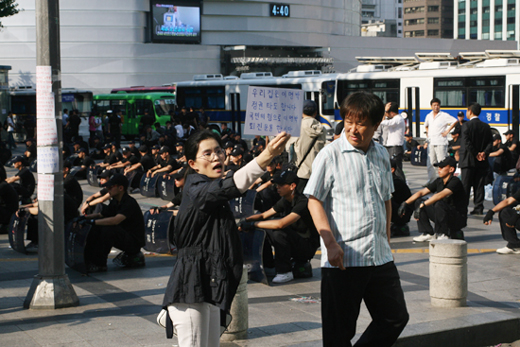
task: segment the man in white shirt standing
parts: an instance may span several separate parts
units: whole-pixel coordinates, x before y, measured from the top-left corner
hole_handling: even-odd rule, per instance
[[[437,171],[434,166],[436,164],[443,160],[447,155],[448,148],[447,129],[456,119],[447,113],[440,111],[441,101],[437,98],[433,98],[430,103],[432,110],[426,117],[424,125],[425,125],[427,137],[427,142],[424,147],[428,149],[428,180],[430,183],[437,178]]]
[[[385,107],[385,119],[381,122],[381,126],[385,129],[383,130],[387,135],[384,145],[388,151],[390,158],[395,160],[396,164],[396,169],[395,174],[404,181],[406,181],[404,173],[402,169],[402,163],[404,152],[403,143],[404,145],[405,124],[404,119],[399,114],[397,102],[388,102]]]

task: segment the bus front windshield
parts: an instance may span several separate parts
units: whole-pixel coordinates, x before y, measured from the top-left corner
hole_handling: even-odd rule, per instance
[[[334,115],[334,107],[335,85],[335,81],[327,81],[322,83],[321,98],[322,96],[322,114],[325,115]]]
[[[169,115],[170,111],[174,111],[175,109],[175,100],[173,99],[158,99],[160,100],[155,100],[155,105],[156,115],[158,116],[162,116]]]

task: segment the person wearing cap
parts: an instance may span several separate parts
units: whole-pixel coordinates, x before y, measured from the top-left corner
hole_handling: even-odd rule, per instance
[[[174,178],[174,182],[175,186],[179,191],[173,198],[170,202],[162,206],[158,206],[150,208],[150,212],[153,214],[165,210],[180,206],[182,199],[182,190],[184,186],[186,179],[186,175],[187,169],[183,168],[171,176]],[[176,216],[179,210],[177,209],[173,211],[173,215]]]
[[[461,130],[457,128],[453,130],[451,134],[452,140],[449,141],[448,148],[448,155],[453,156],[457,162],[460,158],[459,153],[461,142],[460,131]]]
[[[318,111],[317,104],[311,100],[304,100],[303,111],[300,132],[300,136],[294,144],[294,148],[296,156],[297,175],[299,179],[298,192],[302,193],[309,178],[312,172],[312,163],[321,149],[325,146],[326,138],[325,131],[322,125],[316,118]]]
[[[294,279],[292,260],[295,262],[294,269],[305,268],[304,275],[296,271],[297,276],[312,277],[312,270],[310,262],[319,246],[319,235],[313,222],[307,206],[308,199],[296,190],[299,178],[296,173],[286,170],[272,179],[281,198],[274,206],[265,212],[248,217],[239,224],[239,228],[244,231],[259,228],[266,230],[270,245],[266,245],[268,250],[272,244],[275,251],[274,262],[276,273],[272,283],[285,283]],[[264,266],[270,268],[269,254],[272,259],[272,252],[264,252]],[[270,219],[276,216],[282,217],[279,219]]]
[[[451,132],[453,133],[457,131],[459,131],[460,134],[462,130],[462,125],[466,122],[467,122],[464,118],[466,117],[465,116],[464,112],[460,111],[459,111],[457,115],[457,121],[450,126],[445,132],[446,136]],[[452,130],[453,128],[453,132]]]
[[[253,146],[251,152],[252,150],[253,155],[257,155],[262,152],[265,148],[266,144],[266,140],[259,135],[255,135],[254,139],[253,140]]]
[[[406,161],[410,161],[412,152],[415,149],[420,149],[421,147],[418,142],[413,137],[411,133],[407,133],[403,136],[405,136],[405,148],[403,156],[403,160]]]
[[[516,230],[520,230],[520,204],[519,206],[520,198],[520,190],[517,190],[513,195],[503,200],[487,212],[483,220],[484,225],[492,225],[493,217],[496,212],[499,212],[499,220],[502,237],[507,243],[505,247],[497,249],[496,252],[503,255],[510,254],[520,254],[520,239],[518,238]]]
[[[87,172],[88,168],[89,168],[96,165],[95,161],[87,155],[87,150],[84,148],[80,148],[78,152],[78,157],[74,160],[73,165],[78,167],[79,165],[80,169],[75,175],[75,177],[79,179],[79,178],[86,179]]]
[[[88,197],[81,207],[80,211],[82,216],[83,215],[87,214],[87,210],[90,209],[99,204],[101,204],[110,199],[110,195],[107,190],[104,186],[108,181],[112,174],[109,170],[105,170],[96,176],[99,178],[102,189],[94,194]]]
[[[466,192],[468,202],[470,196],[471,188],[473,188],[474,196],[474,209],[469,213],[482,216],[484,209],[485,184],[489,169],[489,164],[487,158],[491,151],[493,142],[491,129],[489,125],[481,121],[478,117],[481,112],[481,106],[477,103],[473,103],[469,105],[466,113],[469,121],[463,124],[461,136],[461,146],[459,150],[459,166],[461,169],[461,179]]]
[[[103,148],[104,146],[100,138],[96,136],[92,140],[93,142],[91,146],[90,156],[94,159],[103,159],[104,157],[104,153]]]
[[[391,159],[394,159],[396,163],[396,175],[406,182],[406,178],[402,169],[402,165],[404,150],[403,146],[404,142],[404,135],[406,129],[404,119],[399,114],[398,106],[396,102],[388,102],[385,106],[385,114],[386,118],[381,122],[380,126],[384,128],[383,133],[386,134],[384,146],[386,147]]]
[[[31,199],[30,198],[34,191],[36,183],[33,173],[27,167],[27,163],[26,159],[22,156],[17,156],[13,162],[14,168],[20,171],[14,176],[7,178],[6,183],[11,184],[21,198],[23,203],[30,203]]]
[[[89,143],[83,139],[84,138],[80,135],[79,135],[75,137],[74,141],[80,144],[79,148],[85,148],[88,154],[89,148]]]
[[[147,172],[153,167],[156,165],[154,160],[150,153],[149,154],[148,148],[146,145],[142,145],[139,147],[139,151],[141,156],[139,163],[130,166],[125,168],[124,173],[125,175],[133,171],[138,170],[142,172]]]
[[[324,147],[313,162],[313,171],[304,191],[309,200],[308,207],[316,227],[321,237],[321,302],[323,347],[347,346],[356,333],[356,323],[362,299],[366,302],[373,321],[357,342],[366,346],[392,346],[405,327],[409,318],[398,272],[393,260],[392,252],[389,244],[391,224],[391,197],[394,189],[388,152],[383,146],[373,140],[373,136],[384,116],[385,106],[379,97],[369,92],[354,92],[341,102],[340,114],[344,122],[344,130],[339,139]]]
[[[244,153],[248,152],[248,146],[245,140],[242,139],[240,134],[236,133],[233,137],[234,138],[235,148],[239,145],[242,149]]]
[[[158,164],[147,171],[147,176],[152,177],[160,173],[166,174],[173,173],[181,169],[181,165],[170,155],[170,148],[166,146],[162,146],[159,152],[160,159]]]
[[[83,192],[81,186],[73,175],[69,174],[72,167],[72,163],[66,159],[63,163],[63,188],[65,193],[72,197],[75,202],[75,209],[78,209],[82,203],[83,199]]]
[[[489,155],[489,160],[491,168],[491,171],[500,174],[507,174],[507,171],[514,167],[516,163],[513,162],[513,158],[509,149],[506,145],[502,143],[501,135],[494,133],[493,136],[493,146]],[[493,181],[492,177],[493,175],[491,173],[491,181]]]
[[[514,133],[512,130],[508,130],[502,135],[504,135],[506,140],[505,144],[508,148],[512,155],[512,159],[515,164],[516,164],[520,156],[520,148],[518,139],[514,137]]]
[[[410,234],[408,224],[410,220],[413,210],[412,208],[407,208],[404,215],[399,215],[398,210],[402,203],[411,197],[411,192],[405,180],[396,175],[397,162],[391,158],[391,167],[394,190],[391,201],[392,205],[391,234],[392,237],[403,236],[409,236]]]
[[[145,265],[145,259],[140,250],[145,244],[144,218],[140,207],[136,200],[127,193],[128,183],[128,179],[122,174],[114,174],[108,181],[105,186],[112,199],[109,205],[100,213],[81,216],[77,222],[89,224],[93,226],[88,236],[85,248],[85,259],[88,272],[102,272],[107,270],[107,258],[113,246],[123,251],[112,261],[120,266],[137,267]]]
[[[177,161],[179,163],[183,165],[186,163],[186,159],[184,153],[184,143],[179,141],[175,145],[176,152],[173,156]]]
[[[0,233],[6,233],[9,224],[12,216],[18,209],[18,194],[12,185],[6,182],[7,175],[4,167],[2,163],[0,163]]]
[[[430,103],[432,110],[426,117],[424,124],[426,130],[427,140],[424,147],[428,149],[428,160],[427,164],[428,172],[428,182],[431,183],[437,178],[437,171],[433,165],[443,160],[447,155],[448,140],[447,136],[449,132],[448,127],[457,121],[456,119],[446,112],[441,111],[441,101],[437,98],[433,98]]]
[[[106,167],[107,170],[122,169],[123,169],[132,165],[139,163],[139,160],[128,147],[123,148],[123,152],[121,160],[117,162]]]
[[[155,165],[158,165],[161,159],[159,154],[160,148],[160,146],[156,144],[156,145],[151,146],[151,155],[154,160]]]
[[[158,139],[159,141],[160,134],[150,126],[149,126],[145,128],[145,140],[147,144],[151,144],[153,145],[158,144]]]
[[[121,153],[116,149],[116,145],[112,143],[104,146],[103,149],[106,156],[105,157],[103,163],[96,164],[99,166],[104,168],[114,164],[118,162],[122,159]]]
[[[244,151],[240,148],[234,148],[231,152],[229,158],[229,164],[226,164],[226,171],[227,171],[231,170],[236,171],[241,168],[246,164],[244,160]]]
[[[398,215],[404,215],[407,208],[415,203],[414,217],[417,221],[419,231],[421,235],[412,239],[416,242],[424,242],[436,239],[464,239],[463,233],[461,229],[467,225],[467,210],[468,200],[464,188],[460,179],[454,176],[457,164],[453,157],[449,156],[442,161],[436,164],[438,168],[438,178],[426,187],[417,192],[401,204],[398,211]],[[433,193],[433,196],[426,200],[420,198]],[[431,227],[430,221],[435,222],[435,229]]]
[[[135,145],[135,141],[131,140],[133,141],[129,141],[128,146],[128,147],[133,154],[139,159],[141,158],[141,155],[138,148]]]

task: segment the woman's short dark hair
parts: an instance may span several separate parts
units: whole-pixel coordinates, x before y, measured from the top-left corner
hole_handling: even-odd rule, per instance
[[[199,147],[200,142],[204,140],[211,139],[216,140],[218,144],[222,147],[220,135],[219,137],[215,132],[208,130],[204,130],[193,134],[188,139],[184,146],[185,155],[187,161],[191,160],[195,160]]]
[[[385,112],[385,107],[381,99],[374,94],[362,91],[363,92],[356,92],[345,98],[340,107],[340,114],[343,120],[346,118],[360,120],[369,119],[372,125],[375,125],[381,122]]]

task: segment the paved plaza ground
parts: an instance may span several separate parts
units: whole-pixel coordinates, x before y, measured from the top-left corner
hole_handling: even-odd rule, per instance
[[[23,310],[23,303],[33,278],[38,272],[38,255],[24,255],[10,250],[7,235],[0,235],[0,346],[97,346],[177,346],[177,340],[166,340],[164,330],[156,324],[156,318],[175,257],[149,254],[146,258],[147,267],[136,269],[120,269],[109,261],[108,272],[84,276],[67,267],[66,271],[81,303],[78,307],[55,310]],[[392,239],[391,244],[400,275],[411,320],[395,346],[489,346],[520,339],[520,255],[497,255],[495,250],[506,245],[500,234],[497,215],[492,226],[482,225],[482,217],[470,216],[464,232],[468,243],[468,307],[445,309],[431,307],[429,295],[429,256],[427,243],[413,243],[412,237],[418,235],[416,221],[410,222],[411,236]],[[320,273],[318,252],[312,262],[315,277],[272,286],[251,282],[247,286],[249,301],[249,323],[248,338],[222,344],[222,346],[321,346]],[[404,169],[413,192],[420,189],[427,177],[426,168],[413,167],[405,162]],[[164,202],[156,198],[145,198],[138,194],[133,194],[144,210]],[[369,323],[371,318],[364,307],[358,321],[358,335]],[[98,190],[81,181],[85,197]],[[492,207],[492,202],[486,201],[485,209]],[[8,169],[8,176],[14,173],[15,169]]]

